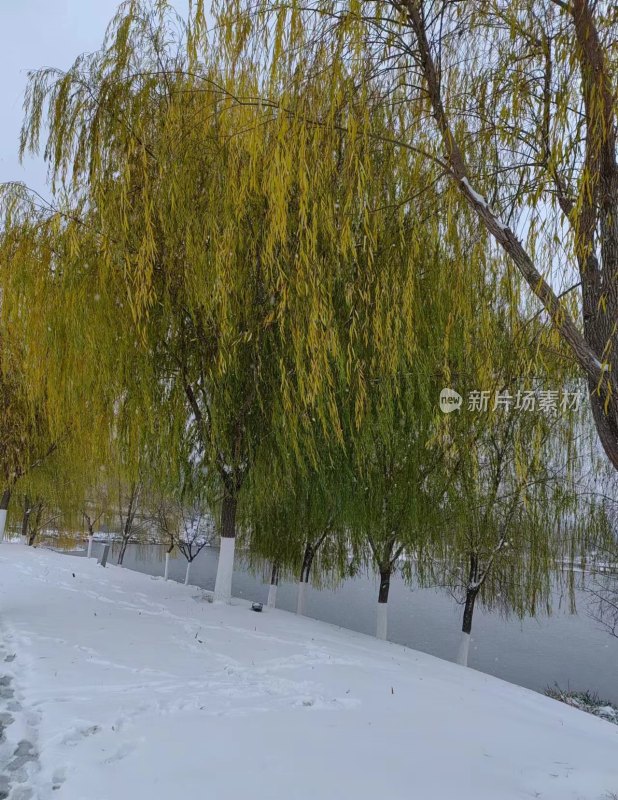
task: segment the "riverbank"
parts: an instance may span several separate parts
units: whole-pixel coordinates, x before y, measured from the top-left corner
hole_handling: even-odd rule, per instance
[[[0,548],[0,621],[3,645],[0,700],[5,739],[0,746],[0,796],[18,799],[98,800],[211,796],[221,800],[306,800],[398,798],[500,800],[530,797],[598,800],[618,790],[617,727],[529,691],[412,650],[281,611],[252,612],[244,600],[228,606],[209,604],[203,591],[115,567],[101,568],[92,560],[5,544]]]
[[[469,661],[469,666],[516,684],[542,693],[557,685],[565,689],[595,693],[618,705],[618,682],[615,666],[618,662],[618,639],[610,636],[590,615],[591,599],[587,592],[575,588],[578,614],[571,613],[570,599],[557,582],[552,600],[553,612],[548,618],[540,608],[537,618],[505,617],[499,609],[488,610],[479,605],[475,610]],[[454,660],[460,643],[462,609],[446,591],[410,585],[399,573],[391,578],[388,608],[388,640],[448,660]],[[375,634],[378,578],[375,573],[362,571],[333,588],[308,586],[305,595],[307,616],[361,633]],[[234,596],[266,603],[271,572],[262,575],[249,571],[237,548],[233,585]],[[163,575],[165,548],[160,546],[130,546],[127,550],[124,566],[151,575]],[[214,589],[218,555],[217,547],[207,547],[198,555],[191,568],[191,584],[207,589]],[[298,584],[281,578],[277,594],[277,607],[289,611],[296,611]],[[170,558],[169,576],[183,583],[187,561],[181,556]],[[94,545],[93,555],[101,554],[101,545]],[[114,561],[117,552],[112,551],[109,561]]]

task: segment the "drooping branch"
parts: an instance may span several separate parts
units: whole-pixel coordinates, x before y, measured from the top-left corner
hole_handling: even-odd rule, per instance
[[[468,169],[462,152],[455,138],[443,101],[434,61],[431,51],[420,5],[417,0],[405,0],[402,6],[405,10],[417,39],[421,66],[434,116],[444,144],[447,160],[451,168],[451,176],[455,180],[463,195],[491,235],[511,258],[534,293],[541,300],[551,319],[570,345],[578,361],[588,376],[597,381],[603,380],[604,372],[599,358],[586,341],[570,315],[536,267],[530,256],[509,227],[501,222],[482,195],[475,191],[470,182]]]
[[[418,57],[433,115],[441,136],[452,177],[465,199],[489,233],[513,262],[530,288],[543,305],[553,324],[570,347],[577,361],[587,377],[591,388],[591,394],[602,392],[605,409],[618,397],[618,387],[616,380],[602,360],[605,356],[605,348],[595,350],[585,335],[580,331],[573,318],[537,268],[532,258],[510,227],[502,222],[483,196],[472,187],[466,160],[453,132],[451,122],[444,103],[434,57],[430,45],[421,0],[392,0],[393,6],[404,14],[414,33],[418,48]],[[602,445],[613,464],[618,470],[618,421],[611,418],[600,420],[598,412],[595,416]],[[584,30],[590,32],[590,20],[584,24]],[[592,52],[589,57],[594,61],[599,55]],[[580,0],[579,5],[587,6],[585,0]]]

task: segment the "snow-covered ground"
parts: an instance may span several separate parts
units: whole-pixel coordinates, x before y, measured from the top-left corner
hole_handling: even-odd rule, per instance
[[[208,603],[204,591],[114,567],[101,568],[92,560],[4,543],[0,547],[0,798],[78,800],[166,800],[170,798],[228,800],[410,800],[509,800],[517,798],[604,800],[618,790],[618,727],[530,691],[415,651],[281,611],[251,612],[248,602],[236,601],[230,606]]]

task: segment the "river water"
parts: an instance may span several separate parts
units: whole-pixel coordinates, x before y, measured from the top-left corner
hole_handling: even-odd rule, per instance
[[[553,614],[549,617],[519,619],[477,609],[474,614],[469,666],[514,683],[542,692],[549,686],[597,692],[604,699],[618,704],[618,639],[611,637],[590,617],[590,598],[584,591],[576,590],[577,614],[571,614],[568,600],[556,594]],[[441,590],[411,588],[398,576],[393,576],[388,605],[389,640],[453,661],[459,641],[462,609],[448,594]],[[307,587],[306,614],[320,620],[367,634],[374,634],[378,582],[375,576],[360,575],[346,581],[335,590]],[[130,545],[125,555],[124,567],[152,575],[164,575],[164,547]],[[269,585],[263,576],[250,573],[238,558],[233,580],[233,595],[266,604]],[[213,590],[219,549],[207,547],[201,551],[191,567],[190,584]],[[278,587],[277,607],[289,611],[296,610],[296,584],[283,582]],[[184,581],[186,562],[182,556],[170,559],[169,579]],[[94,543],[93,556],[97,555],[101,545]],[[116,561],[113,551],[109,562]]]

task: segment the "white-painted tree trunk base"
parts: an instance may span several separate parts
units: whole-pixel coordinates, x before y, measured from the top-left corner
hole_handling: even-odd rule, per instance
[[[0,509],[0,541],[4,540],[4,536],[7,514],[7,509]]]
[[[87,558],[91,558],[92,556],[93,537],[89,535],[88,539]]]
[[[457,655],[456,662],[457,663],[463,666],[468,666],[468,658],[470,642],[471,635],[467,633],[462,632],[459,646]]]
[[[377,607],[376,632],[376,637],[382,640],[386,640],[387,636],[387,612],[388,604],[378,602]]]
[[[187,562],[186,572],[185,577],[184,584],[188,586],[189,581],[191,566],[191,562]]]
[[[296,614],[303,615],[305,614],[306,600],[306,591],[307,583],[301,580],[298,585],[297,608]]]
[[[268,594],[267,607],[273,608],[276,606],[277,584],[270,584]]]
[[[166,581],[168,580],[169,570],[169,566],[170,554],[166,552],[165,555],[164,579]]]
[[[230,602],[232,590],[232,580],[234,564],[235,542],[235,538],[229,537],[221,537],[220,544],[219,558],[215,585],[214,596],[214,601]]]

